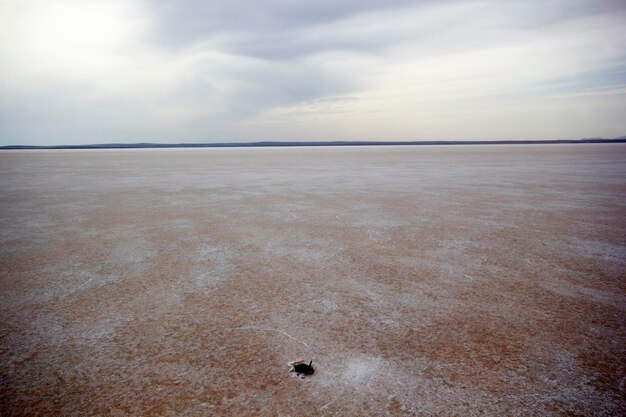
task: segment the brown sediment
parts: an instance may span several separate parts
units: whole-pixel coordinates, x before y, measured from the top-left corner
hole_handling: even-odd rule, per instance
[[[626,147],[619,145],[597,145],[294,149],[231,149],[0,153],[0,414],[4,416],[85,415],[356,415],[564,415],[608,416],[625,414],[626,348]],[[313,360],[316,373],[302,380],[289,377],[287,363],[295,358]]]

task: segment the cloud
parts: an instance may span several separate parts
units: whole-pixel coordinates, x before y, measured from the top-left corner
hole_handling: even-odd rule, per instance
[[[1,143],[69,143],[135,141],[193,141],[339,139],[498,139],[516,137],[535,138],[624,135],[626,124],[616,115],[625,109],[626,31],[623,24],[626,8],[623,2],[573,0],[510,2],[483,0],[414,1],[357,1],[251,2],[245,5],[229,1],[57,0],[5,0],[0,3],[0,139]],[[569,119],[587,106],[589,117]]]
[[[391,0],[383,2],[372,0],[347,0],[339,2],[332,0],[301,0],[296,2],[287,0],[268,0],[261,2],[250,1],[245,3],[220,0],[214,1],[194,0],[182,2],[177,0],[153,0],[147,3],[158,19],[162,35],[159,40],[169,46],[180,47],[226,33],[231,34],[250,34],[259,39],[268,39],[300,31],[321,24],[336,22],[364,12],[381,11],[437,1],[433,0],[417,2],[410,0]]]

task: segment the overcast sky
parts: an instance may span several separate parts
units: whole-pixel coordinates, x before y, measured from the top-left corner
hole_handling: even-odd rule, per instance
[[[269,0],[263,1],[193,0],[0,0],[0,144],[73,144],[127,142],[220,142],[224,141],[542,139],[626,136],[626,0],[427,0],[423,1],[325,0]]]

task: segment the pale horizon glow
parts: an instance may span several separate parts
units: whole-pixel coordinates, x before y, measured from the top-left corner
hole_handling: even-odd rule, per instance
[[[405,1],[349,1],[251,2],[245,5],[230,1],[66,0],[0,0],[0,145],[36,145],[149,142],[327,141],[340,140],[497,140],[566,139],[626,136],[626,3],[616,0],[569,0],[512,2],[487,0]]]

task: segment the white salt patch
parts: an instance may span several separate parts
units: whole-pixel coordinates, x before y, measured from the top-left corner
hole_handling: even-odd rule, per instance
[[[322,308],[323,312],[328,313],[334,312],[338,308],[338,304],[337,297],[334,295],[329,295],[320,301],[319,304]]]
[[[452,239],[446,239],[441,242],[441,247],[448,251],[453,251],[462,252],[468,249],[479,247],[480,245],[470,240],[462,238],[456,238]]]
[[[568,247],[575,251],[582,256],[589,259],[597,258],[622,263],[622,264],[626,262],[626,246],[604,242],[580,239],[575,237],[569,239]]]
[[[355,384],[364,382],[376,375],[380,364],[380,360],[373,358],[353,358],[348,361],[345,372],[343,374],[343,379]]]
[[[197,286],[202,288],[213,287],[217,285],[218,283],[222,281],[223,277],[215,271],[209,271],[202,273],[194,278],[193,281]]]
[[[109,257],[112,263],[116,264],[129,265],[143,263],[152,260],[156,255],[156,251],[153,244],[141,238],[134,238],[131,236],[114,246],[111,250]]]
[[[233,269],[230,250],[227,247],[206,245],[201,247],[193,253],[191,257],[195,262],[206,262],[201,271],[197,271],[191,281],[194,285],[190,288],[185,288],[186,291],[194,291],[198,289],[212,289],[227,278]]]
[[[194,221],[187,219],[175,219],[164,223],[163,225],[172,227],[176,228],[187,229],[191,229],[195,227],[195,225]]]

